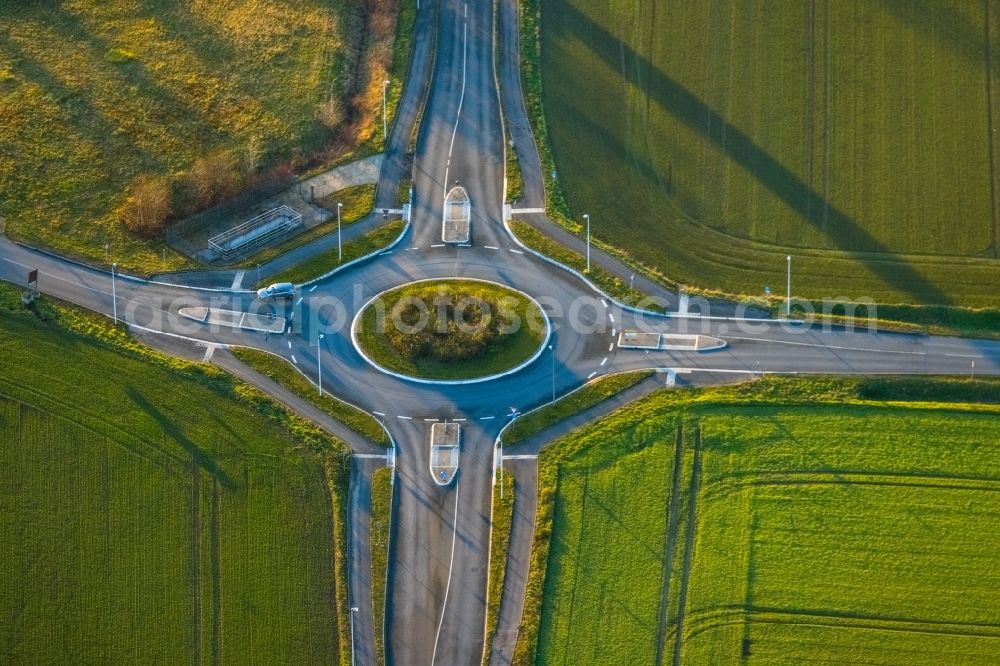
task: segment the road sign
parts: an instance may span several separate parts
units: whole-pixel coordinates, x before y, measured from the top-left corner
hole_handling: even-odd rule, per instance
[[[33,269],[29,272],[28,277],[27,286],[30,288],[37,288],[38,276],[38,269]]]

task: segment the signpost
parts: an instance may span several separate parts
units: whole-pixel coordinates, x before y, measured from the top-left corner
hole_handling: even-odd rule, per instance
[[[38,269],[33,269],[29,271],[26,286],[27,290],[22,296],[22,302],[26,305],[30,304],[33,300],[39,296],[38,285]]]

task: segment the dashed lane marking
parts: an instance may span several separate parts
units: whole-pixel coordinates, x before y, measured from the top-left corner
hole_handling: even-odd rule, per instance
[[[605,366],[608,360],[608,357],[604,357],[604,360],[603,358],[600,365],[601,367]]]
[[[292,344],[290,340],[288,341],[287,342],[288,348],[290,349],[292,348]]]
[[[495,416],[483,416],[485,417],[480,417],[479,420],[483,420],[483,421],[487,420],[491,420],[495,419]]]
[[[295,305],[297,306],[301,304],[304,299],[304,297],[300,297],[296,302]]]
[[[509,249],[510,252],[518,254],[523,254],[523,251],[522,251],[515,249]]]
[[[423,420],[426,422],[439,422],[440,420],[441,419],[431,418],[424,418]]]
[[[604,299],[601,299],[601,301],[604,307],[606,308],[610,307],[609,306],[608,302]]]
[[[445,244],[433,244],[429,247],[434,248],[446,247],[445,246]]]
[[[397,418],[403,420],[412,420],[412,417],[400,415],[397,415]]]
[[[613,328],[611,333],[612,337],[616,336],[617,334],[617,330],[614,328]]]
[[[614,347],[614,342],[612,342],[609,347],[608,351],[610,352],[613,351]]]
[[[614,315],[609,313],[609,318],[611,322],[611,323],[615,323]]]
[[[389,255],[393,253],[394,252],[390,250],[388,251],[387,251],[379,253],[379,256],[384,256]]]
[[[382,412],[376,411],[371,412],[376,415],[383,416],[383,417],[387,415],[386,414]]]
[[[587,378],[589,380],[593,378],[597,373],[597,371],[594,371],[590,373]]]
[[[494,250],[498,250],[499,248],[495,246],[490,246],[488,245],[483,247],[485,247],[485,249]]]
[[[318,285],[314,285],[307,291],[310,293],[311,293],[317,289]]]
[[[297,365],[297,360],[294,354],[292,354],[291,357],[292,362]]]

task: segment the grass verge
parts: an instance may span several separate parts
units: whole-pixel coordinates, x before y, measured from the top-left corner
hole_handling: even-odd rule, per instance
[[[648,303],[648,297],[640,291],[630,288],[627,283],[592,262],[590,273],[586,272],[586,258],[579,254],[554,241],[528,223],[515,219],[510,222],[511,228],[520,240],[530,248],[574,269],[585,275],[604,292],[621,302],[633,305]]]
[[[385,663],[385,609],[392,513],[392,470],[388,468],[380,468],[373,473],[371,483],[370,545],[371,561],[371,586],[375,642],[376,663],[380,665]]]
[[[597,378],[554,402],[527,413],[512,422],[503,434],[503,442],[505,446],[511,446],[575,414],[582,412],[635,385],[656,373],[651,370],[638,371],[608,375]]]
[[[373,416],[326,393],[321,398],[315,386],[287,361],[270,353],[247,348],[232,348],[231,353],[248,366],[313,404],[324,412],[374,443],[388,447],[392,445],[385,431]]]
[[[925,630],[934,625],[996,624],[995,581],[984,579],[982,559],[997,559],[996,532],[1000,472],[995,449],[1000,439],[998,404],[965,403],[970,396],[996,400],[1000,380],[860,378],[768,379],[730,387],[656,393],[560,440],[539,457],[539,504],[524,616],[514,663],[547,662],[556,655],[574,654],[581,663],[649,663],[679,658],[698,663],[737,663],[749,652],[764,662],[794,654],[797,662],[822,654],[832,661],[863,655],[871,661],[904,661],[915,650],[968,663],[989,663],[992,638],[958,632],[958,637]],[[821,633],[809,628],[818,616],[830,619]]]
[[[515,480],[513,474],[505,469],[500,482],[493,487],[491,535],[489,557],[488,583],[485,627],[485,635],[482,666],[488,666],[500,614],[515,501]]]
[[[405,223],[395,220],[377,228],[361,237],[343,245],[343,258],[338,262],[338,252],[336,248],[329,250],[301,263],[290,269],[269,278],[269,282],[289,282],[300,284],[323,275],[338,266],[368,255],[386,247],[400,235],[405,227]]]
[[[459,380],[483,377],[510,370],[532,357],[544,341],[546,332],[545,315],[533,300],[508,288],[475,280],[436,280],[401,287],[390,291],[368,305],[361,314],[357,336],[358,344],[373,362],[391,371],[414,377],[439,380]],[[464,309],[464,320],[457,325],[455,317],[464,302],[474,303]]]
[[[6,661],[17,663],[112,661],[119,663],[190,663],[222,660],[243,663],[259,660],[277,663],[349,660],[346,597],[346,543],[345,530],[348,448],[252,388],[214,367],[174,360],[142,346],[103,317],[44,298],[25,309],[18,289],[0,283],[0,342],[6,355],[0,373],[0,456],[8,483],[0,484],[0,502],[6,518],[0,528],[3,579],[20,581],[0,591],[0,610],[19,619],[3,631]]]

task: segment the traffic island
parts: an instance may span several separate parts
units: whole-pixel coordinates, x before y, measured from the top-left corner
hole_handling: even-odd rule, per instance
[[[285,331],[286,323],[286,318],[272,315],[204,307],[181,307],[178,312],[180,316],[212,326],[217,326],[239,329],[268,334],[280,334]]]
[[[449,279],[416,282],[384,292],[373,298],[356,316],[352,328],[352,339],[358,352],[370,363],[385,373],[413,381],[428,383],[468,383],[488,380],[515,372],[531,363],[541,354],[551,332],[549,321],[539,305],[526,294],[495,283],[468,279]]]

